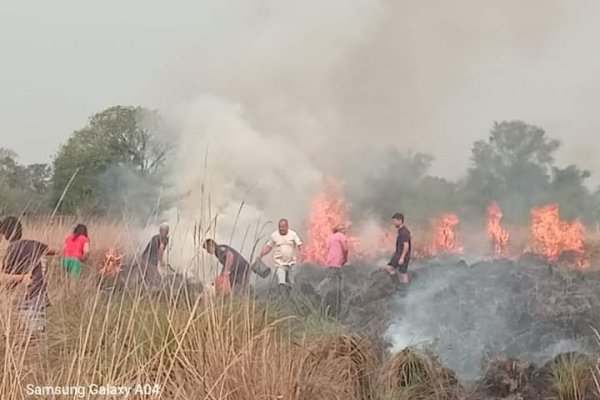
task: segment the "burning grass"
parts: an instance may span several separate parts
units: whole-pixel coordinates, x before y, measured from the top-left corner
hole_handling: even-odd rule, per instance
[[[50,265],[50,296],[53,304],[48,313],[49,324],[47,334],[35,340],[24,333],[9,296],[4,296],[0,303],[0,328],[4,336],[0,343],[0,354],[4,361],[0,366],[0,398],[10,400],[23,398],[28,384],[40,385],[113,384],[128,386],[147,384],[161,388],[161,398],[185,400],[190,399],[219,399],[238,400],[261,399],[323,400],[448,399],[469,398],[452,373],[429,351],[407,348],[385,359],[383,353],[373,342],[354,334],[349,334],[334,320],[307,305],[288,310],[274,303],[218,296],[198,297],[188,302],[179,302],[142,293],[106,292],[99,289],[101,260],[107,250],[116,247],[115,232],[128,232],[123,224],[94,221],[89,224],[94,254],[86,272],[87,277],[77,282],[70,282],[55,259]],[[588,359],[566,357],[553,365],[548,386],[559,399],[577,400],[593,382],[591,368],[598,368]],[[499,387],[510,396],[531,383],[529,370],[507,360],[490,375],[504,374]],[[60,249],[64,235],[70,231],[73,221],[49,225],[27,224],[25,230],[27,238],[38,238]]]

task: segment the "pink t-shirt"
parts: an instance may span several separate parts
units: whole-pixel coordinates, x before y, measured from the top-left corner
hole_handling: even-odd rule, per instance
[[[334,267],[339,268],[343,266],[346,261],[345,256],[347,253],[347,238],[342,232],[338,232],[331,235],[327,241],[328,249],[327,260],[326,258],[327,267]]]
[[[81,260],[83,256],[85,246],[89,241],[88,237],[81,235],[76,238],[71,234],[66,237],[64,247],[64,258],[72,258]]]

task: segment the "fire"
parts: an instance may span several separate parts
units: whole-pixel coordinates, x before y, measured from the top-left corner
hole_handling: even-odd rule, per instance
[[[488,234],[492,244],[495,256],[498,257],[505,255],[510,235],[501,225],[501,221],[503,217],[502,211],[497,203],[492,203],[488,208],[487,228]]]
[[[121,254],[119,250],[115,249],[109,249],[104,256],[103,265],[101,271],[103,274],[111,276],[117,274],[121,270],[122,266],[123,255]]]
[[[531,235],[532,247],[535,252],[542,255],[551,261],[557,261],[561,255],[571,253],[575,258],[575,263],[580,267],[585,268],[589,266],[589,261],[585,259],[585,230],[583,224],[578,221],[568,222],[560,220],[560,214],[558,205],[553,204],[534,208],[531,213],[532,217],[531,224]]]
[[[303,261],[317,264],[324,265],[326,261],[327,251],[327,239],[332,233],[333,228],[338,224],[344,224],[348,226],[350,221],[349,216],[349,206],[342,194],[343,187],[341,182],[334,178],[329,177],[324,179],[320,190],[313,200],[310,214],[306,248]],[[349,240],[351,246],[356,247],[357,243],[357,239],[351,238]]]
[[[434,236],[433,241],[427,252],[434,255],[442,253],[449,254],[462,254],[463,248],[461,245],[456,233],[456,227],[460,221],[456,215],[452,214],[446,214],[433,221],[433,232]]]

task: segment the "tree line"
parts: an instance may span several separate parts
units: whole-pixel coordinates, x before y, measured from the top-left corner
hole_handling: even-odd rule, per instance
[[[500,203],[507,221],[519,222],[528,217],[532,207],[546,203],[558,203],[565,219],[578,218],[587,223],[597,223],[600,219],[600,190],[591,191],[586,181],[592,174],[576,165],[560,167],[555,164],[555,157],[561,146],[559,141],[548,136],[542,128],[519,121],[495,122],[486,137],[473,144],[467,174],[456,182],[429,175],[433,157],[422,153],[403,153],[398,150],[365,149],[381,168],[373,169],[357,164],[349,172],[354,178],[348,182],[346,190],[354,210],[360,210],[360,214],[389,215],[399,209],[410,213],[413,221],[419,222],[434,215],[452,211],[467,219],[481,217],[491,201]],[[117,217],[134,215],[148,217],[170,203],[168,199],[157,201],[166,188],[169,165],[173,150],[169,130],[157,111],[137,107],[115,106],[93,115],[86,126],[72,133],[49,164],[19,164],[17,154],[7,149],[0,149],[0,211],[7,213],[45,214],[55,211],[64,214],[107,216]]]

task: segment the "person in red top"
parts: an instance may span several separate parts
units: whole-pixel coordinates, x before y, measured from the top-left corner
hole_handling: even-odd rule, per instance
[[[63,266],[72,277],[76,279],[80,278],[82,270],[82,262],[86,260],[90,250],[87,228],[84,224],[78,224],[75,228],[72,234],[68,235],[65,240],[63,258],[61,262]]]

